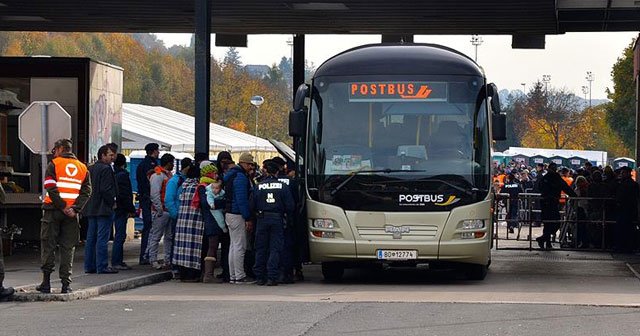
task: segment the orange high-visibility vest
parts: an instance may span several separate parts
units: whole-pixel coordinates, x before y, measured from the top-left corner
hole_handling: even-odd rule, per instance
[[[570,188],[573,182],[573,178],[572,177],[568,177],[562,176],[562,178]],[[563,190],[561,193],[560,203],[563,204],[567,203],[566,202],[566,194]]]
[[[82,184],[86,177],[88,172],[87,167],[77,159],[60,157],[58,157],[51,160],[55,167],[55,178],[51,176],[46,176],[44,183],[44,188],[56,186],[59,192],[61,198],[65,201],[68,206],[72,206],[79,195]],[[51,204],[52,202],[47,192],[44,201],[45,204]]]

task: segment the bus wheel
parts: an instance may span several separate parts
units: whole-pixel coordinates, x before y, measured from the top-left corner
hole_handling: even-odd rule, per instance
[[[471,265],[467,265],[465,269],[465,274],[468,280],[484,280],[487,274],[488,270],[488,265],[472,264]]]
[[[344,266],[339,263],[335,262],[323,262],[321,265],[322,273],[325,281],[330,282],[338,282],[342,279],[344,272]]]

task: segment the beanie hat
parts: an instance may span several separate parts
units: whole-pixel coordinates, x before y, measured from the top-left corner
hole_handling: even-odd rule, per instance
[[[250,153],[246,152],[244,153],[242,153],[239,159],[239,163],[245,163],[252,164],[254,163],[254,159],[252,155]]]

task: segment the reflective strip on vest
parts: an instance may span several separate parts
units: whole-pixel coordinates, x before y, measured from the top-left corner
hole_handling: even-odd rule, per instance
[[[59,188],[67,188],[80,190],[82,185],[79,183],[61,182],[57,182],[56,185]]]

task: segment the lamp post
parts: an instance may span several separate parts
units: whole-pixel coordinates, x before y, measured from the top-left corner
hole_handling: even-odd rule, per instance
[[[476,34],[471,36],[471,43],[474,47],[475,45],[475,57],[474,59],[477,63],[478,50],[478,46],[482,44],[483,42],[483,41],[482,37]]]
[[[255,128],[255,147],[256,155],[257,157],[258,147],[258,117],[259,107],[264,103],[264,99],[262,96],[256,95],[251,97],[250,102],[252,105],[256,107]]]
[[[594,76],[592,72],[591,71],[587,71],[587,74],[586,79],[589,83],[589,105],[590,109],[592,107],[592,103],[591,94],[592,83],[594,80]]]
[[[590,91],[588,86],[584,85],[580,88],[582,88],[582,91],[584,95],[584,99],[587,100],[587,96],[586,96]]]
[[[543,75],[543,79],[542,80],[545,84],[545,92],[548,91],[548,84],[551,80],[551,75]]]
[[[525,96],[527,95],[526,90],[526,83],[521,83],[521,85],[523,88],[523,92]]]

